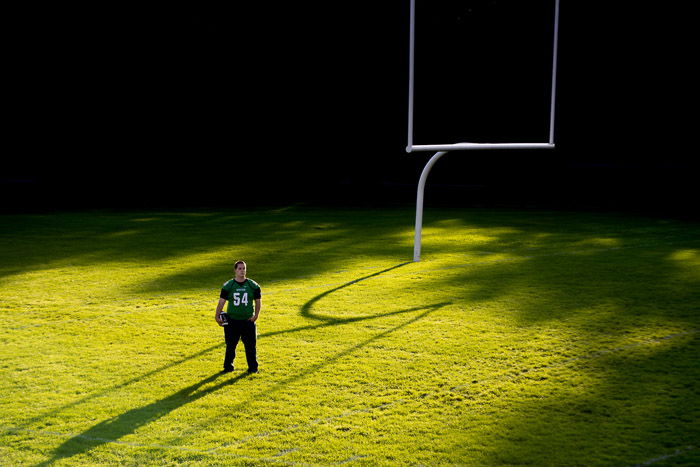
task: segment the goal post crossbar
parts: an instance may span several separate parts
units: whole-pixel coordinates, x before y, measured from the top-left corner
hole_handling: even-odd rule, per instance
[[[407,147],[406,152],[424,151],[443,151],[466,150],[493,149],[547,149],[555,147],[554,143],[456,143],[454,144],[422,145],[418,145]]]

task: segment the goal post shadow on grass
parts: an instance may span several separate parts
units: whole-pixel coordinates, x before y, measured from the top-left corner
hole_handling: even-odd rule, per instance
[[[341,322],[348,322],[372,318],[375,316],[371,316],[356,318],[349,318],[345,319],[341,318],[327,317],[313,313],[312,309],[314,304],[330,294],[360,282],[364,281],[410,264],[412,262],[404,262],[388,268],[348,282],[339,286],[322,293],[314,297],[305,303],[301,308],[301,316],[317,320],[329,322],[335,324]]]
[[[481,143],[469,142],[438,144],[414,144],[414,107],[415,93],[416,7],[416,0],[410,0],[409,67],[408,108],[408,130],[406,152],[410,153],[418,151],[437,151],[427,163],[422,171],[417,188],[413,262],[419,262],[421,253],[422,227],[424,196],[425,184],[429,173],[434,164],[447,153],[453,151],[494,150],[551,149],[555,148],[554,135],[556,92],[560,0],[555,0],[554,9],[554,19],[551,68],[551,80],[549,110],[549,135],[548,142],[534,143]]]

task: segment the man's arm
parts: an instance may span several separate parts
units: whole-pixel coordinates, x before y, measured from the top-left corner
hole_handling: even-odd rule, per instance
[[[255,308],[253,317],[250,318],[249,321],[255,322],[258,318],[261,308],[261,298],[260,300],[259,298],[254,300],[255,304]]]
[[[217,305],[215,313],[215,319],[219,325],[223,325],[221,320],[220,315],[223,310],[224,304],[226,303],[226,299],[222,298],[220,298]]]

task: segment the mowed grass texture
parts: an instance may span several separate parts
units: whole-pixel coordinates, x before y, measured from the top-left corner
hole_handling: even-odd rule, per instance
[[[303,464],[318,465],[637,465],[700,464],[700,224],[612,214],[428,209],[425,218],[422,262],[411,263],[414,213],[411,209],[335,210],[292,207],[284,209],[170,212],[92,212],[0,217],[0,340],[0,465],[150,464],[229,465]],[[260,373],[248,376],[241,344],[233,373],[222,375],[223,333],[212,319],[221,284],[232,276],[233,261],[247,260],[249,276],[262,284],[263,308],[258,324]]]

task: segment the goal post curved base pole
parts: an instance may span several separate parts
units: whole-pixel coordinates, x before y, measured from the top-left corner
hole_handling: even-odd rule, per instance
[[[433,155],[424,168],[421,174],[417,191],[416,215],[415,226],[414,249],[413,262],[420,262],[422,229],[423,209],[423,205],[425,185],[427,177],[432,167],[438,159],[448,153],[448,151],[441,151]]]

